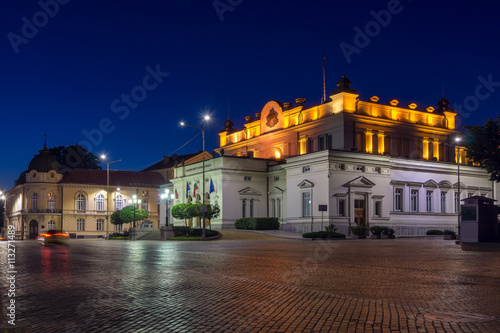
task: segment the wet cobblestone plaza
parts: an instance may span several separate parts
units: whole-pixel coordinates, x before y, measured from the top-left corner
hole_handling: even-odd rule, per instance
[[[209,242],[190,242],[74,240],[66,246],[59,245],[45,246],[30,241],[16,242],[16,319],[31,322],[34,332],[500,332],[500,252],[466,252],[453,242],[436,239],[357,240],[318,241],[292,240],[252,234],[248,237],[238,237],[239,232],[228,232],[225,239]],[[1,264],[7,276],[6,242],[1,244]],[[3,297],[6,304],[7,281],[3,279]]]

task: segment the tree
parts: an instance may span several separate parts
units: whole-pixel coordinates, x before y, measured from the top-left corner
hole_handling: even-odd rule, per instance
[[[466,141],[464,145],[466,150],[466,155],[472,162],[476,163],[487,171],[490,175],[490,180],[495,180],[496,182],[500,182],[500,114],[496,121],[492,118],[488,119],[483,126],[478,125],[472,126],[464,126],[468,130]]]
[[[193,205],[190,203],[179,203],[181,204],[174,205],[171,210],[171,213],[174,218],[180,219],[184,219],[186,227],[187,227],[187,219],[191,218],[191,216],[189,213],[190,206]]]
[[[205,214],[205,218],[209,220],[209,224],[211,225],[211,220],[220,216],[220,207],[217,205],[216,205],[206,204],[207,210]]]
[[[149,215],[148,211],[141,209],[137,209],[133,206],[127,206],[120,210],[114,212],[111,216],[111,223],[114,224],[132,223],[134,220],[134,210],[135,212],[135,221],[139,221],[147,219]]]

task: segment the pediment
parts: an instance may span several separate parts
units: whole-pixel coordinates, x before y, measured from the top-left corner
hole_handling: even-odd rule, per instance
[[[452,187],[452,183],[449,181],[445,180],[445,181],[438,182],[440,183],[438,184],[440,188],[450,188]]]
[[[466,185],[461,182],[460,183],[460,189],[465,189],[466,187]],[[458,182],[456,182],[453,184],[453,188],[458,188]]]
[[[311,182],[307,180],[304,180],[300,182],[297,186],[302,189],[305,188],[310,188],[314,187],[314,183]]]
[[[439,186],[438,183],[432,180],[430,180],[426,181],[423,185],[424,187],[433,188],[437,188]]]
[[[375,184],[364,176],[360,176],[348,182],[343,185],[345,187],[357,187],[372,188]]]
[[[278,187],[275,187],[270,191],[269,192],[270,195],[274,195],[283,194],[284,192],[284,190]]]
[[[243,189],[239,191],[238,190],[239,195],[256,196],[261,196],[261,193],[255,189],[251,187],[248,187]]]

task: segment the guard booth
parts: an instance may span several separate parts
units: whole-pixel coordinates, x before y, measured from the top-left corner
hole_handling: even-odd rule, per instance
[[[499,241],[499,229],[497,214],[497,207],[494,202],[497,200],[495,200],[481,196],[474,196],[461,200],[465,203],[461,207],[461,223],[460,238],[461,242],[471,242],[475,243],[480,242],[486,242]]]

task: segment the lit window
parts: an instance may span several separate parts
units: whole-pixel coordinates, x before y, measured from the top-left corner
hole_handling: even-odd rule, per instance
[[[56,228],[55,222],[52,220],[48,222],[48,229],[51,230]]]
[[[77,231],[85,231],[85,220],[83,219],[77,219]]]
[[[38,208],[38,195],[37,193],[33,193],[32,195],[31,208],[33,210],[37,210]]]
[[[114,231],[119,232],[123,231],[123,224],[115,224],[114,227]]]
[[[123,209],[124,205],[124,200],[122,195],[117,195],[116,200],[116,210],[120,210]]]
[[[306,217],[311,216],[311,193],[309,192],[305,192],[302,194],[303,200],[303,216]]]
[[[403,190],[401,188],[397,188],[396,190],[395,188],[394,201],[394,210],[397,211],[402,211],[402,194]]]
[[[77,195],[76,200],[76,210],[80,211],[84,211],[86,206],[86,203],[85,196],[81,193]]]
[[[102,194],[98,194],[96,198],[96,210],[100,211],[104,211],[105,210],[105,206],[104,204],[105,200],[103,195]]]
[[[148,211],[149,211],[149,203],[148,199],[144,199],[143,198],[142,203],[141,205],[143,210]]]
[[[54,193],[49,193],[48,195],[47,208],[52,211],[56,209],[56,198]]]

